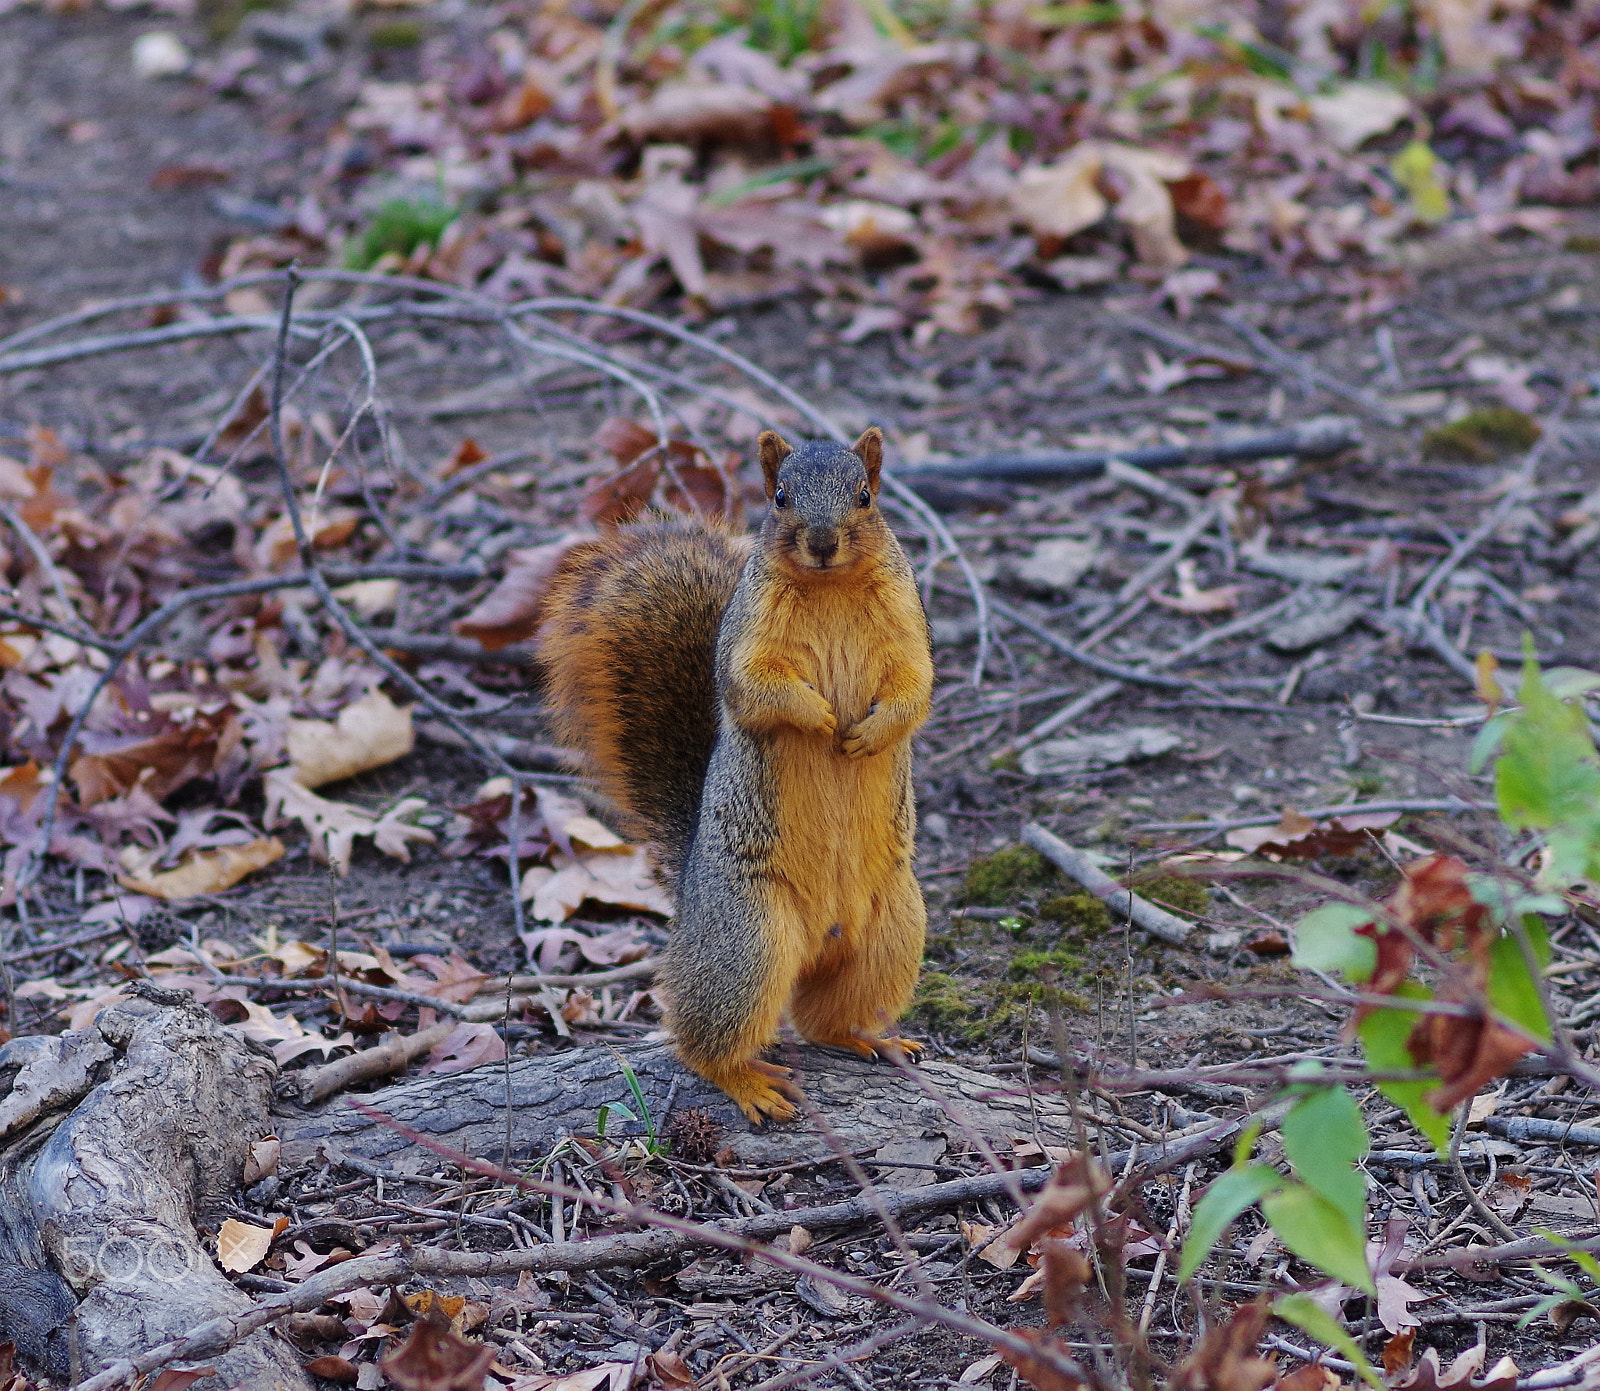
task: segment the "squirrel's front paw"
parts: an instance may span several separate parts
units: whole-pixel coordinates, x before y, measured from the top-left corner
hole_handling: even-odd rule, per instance
[[[804,732],[818,734],[831,738],[837,731],[837,722],[832,706],[816,689],[808,684],[801,687],[794,714],[794,724]]]
[[[891,741],[888,726],[875,714],[871,714],[847,730],[841,744],[842,752],[853,758],[861,758],[881,752]]]

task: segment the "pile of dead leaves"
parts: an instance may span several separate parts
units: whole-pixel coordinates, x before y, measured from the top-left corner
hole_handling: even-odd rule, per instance
[[[227,274],[324,254],[476,287],[505,300],[560,292],[643,306],[672,291],[709,310],[805,290],[847,341],[878,331],[969,332],[1039,286],[1073,290],[1134,279],[1185,311],[1199,297],[1227,295],[1226,262],[1194,253],[1243,252],[1289,267],[1339,267],[1327,286],[1359,317],[1389,306],[1399,288],[1396,244],[1440,227],[1446,235],[1557,234],[1566,209],[1594,201],[1600,6],[1436,0],[1376,10],[1358,0],[1260,8],[1154,0],[1087,5],[892,6],[879,0],[773,6],[730,0],[548,6],[501,0],[469,39],[447,38],[419,81],[367,81],[334,138],[322,184],[299,201],[288,229],[234,244],[221,267]],[[240,55],[227,53],[195,77],[238,91]]]

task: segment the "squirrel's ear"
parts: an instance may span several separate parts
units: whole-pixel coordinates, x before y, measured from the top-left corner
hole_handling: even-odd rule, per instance
[[[783,461],[793,452],[791,446],[772,430],[766,430],[760,434],[757,441],[760,461],[764,476],[767,498],[772,499],[776,488],[778,471]]]
[[[883,438],[881,430],[874,425],[863,432],[851,449],[862,461],[865,467],[871,492],[877,493],[882,460]]]

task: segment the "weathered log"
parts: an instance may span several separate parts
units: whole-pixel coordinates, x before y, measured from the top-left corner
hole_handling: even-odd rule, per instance
[[[39,1371],[58,1379],[69,1370],[91,1371],[136,1348],[162,1342],[208,1319],[246,1309],[253,1301],[223,1276],[196,1230],[237,1186],[249,1145],[268,1131],[267,1116],[275,1065],[184,995],[137,983],[134,997],[102,1011],[93,1029],[55,1039],[19,1039],[0,1051],[0,1068],[21,1063],[10,1095],[46,1093],[55,1102],[83,1096],[71,1113],[48,1111],[0,1142],[0,1286],[30,1291],[25,1320],[12,1308],[10,1334]],[[291,1349],[264,1332],[228,1351],[217,1364],[228,1383],[271,1391],[304,1391],[311,1386]]]
[[[601,1106],[618,1103],[639,1110],[623,1069],[631,1067],[655,1128],[663,1127],[672,1112],[698,1107],[714,1117],[742,1162],[758,1166],[828,1157],[839,1147],[856,1152],[910,1139],[943,1140],[952,1154],[971,1149],[969,1133],[1009,1149],[1010,1138],[1032,1136],[1036,1124],[1047,1143],[1066,1144],[1070,1134],[1067,1107],[1054,1097],[1035,1097],[1033,1104],[1010,1083],[946,1062],[925,1062],[908,1075],[890,1065],[803,1047],[791,1060],[816,1117],[754,1131],[722,1093],[680,1066],[664,1043],[617,1048],[589,1047],[513,1061],[509,1070],[513,1160],[542,1156],[568,1135],[594,1135]],[[497,1064],[458,1074],[424,1077],[360,1097],[363,1103],[455,1150],[503,1161],[506,1136],[507,1069]],[[317,1112],[285,1111],[277,1119],[285,1168],[346,1156],[403,1172],[432,1172],[440,1159],[335,1098]],[[607,1125],[607,1135],[643,1134],[646,1123],[623,1123],[613,1116]]]
[[[272,1098],[277,1071],[269,1057],[179,993],[136,982],[133,998],[106,1009],[92,1028],[54,1038],[18,1039],[1,1050],[0,1117],[0,1332],[38,1372],[57,1378],[94,1373],[123,1357],[252,1308],[252,1300],[224,1277],[200,1228],[217,1225],[226,1199],[237,1194],[250,1142],[274,1130],[281,1137],[283,1170],[344,1161],[406,1173],[432,1172],[441,1157],[335,1098],[312,1112]],[[1005,1082],[949,1063],[929,1062],[911,1071],[805,1048],[791,1058],[810,1103],[810,1119],[754,1132],[722,1094],[680,1067],[663,1043],[618,1047],[587,1047],[403,1083],[362,1097],[364,1104],[463,1154],[500,1160],[505,1153],[509,1078],[512,1161],[521,1164],[544,1155],[569,1135],[594,1135],[601,1106],[618,1103],[649,1113],[625,1130],[661,1129],[673,1113],[695,1106],[712,1115],[743,1162],[761,1166],[825,1158],[842,1149],[876,1158],[876,1179],[890,1189],[933,1182],[940,1159],[989,1143],[1008,1151],[1014,1138],[1070,1143],[1068,1108],[1056,1098],[1018,1096]],[[309,1384],[290,1348],[263,1330],[223,1352],[215,1364],[228,1382],[273,1391],[300,1391]],[[613,1113],[606,1133],[625,1131]]]

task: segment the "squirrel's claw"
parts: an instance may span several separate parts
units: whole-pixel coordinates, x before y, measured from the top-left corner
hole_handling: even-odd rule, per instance
[[[752,1058],[726,1077],[720,1076],[713,1079],[738,1106],[753,1126],[760,1126],[765,1119],[788,1121],[796,1116],[801,1095],[799,1087],[792,1082],[792,1070]]]

